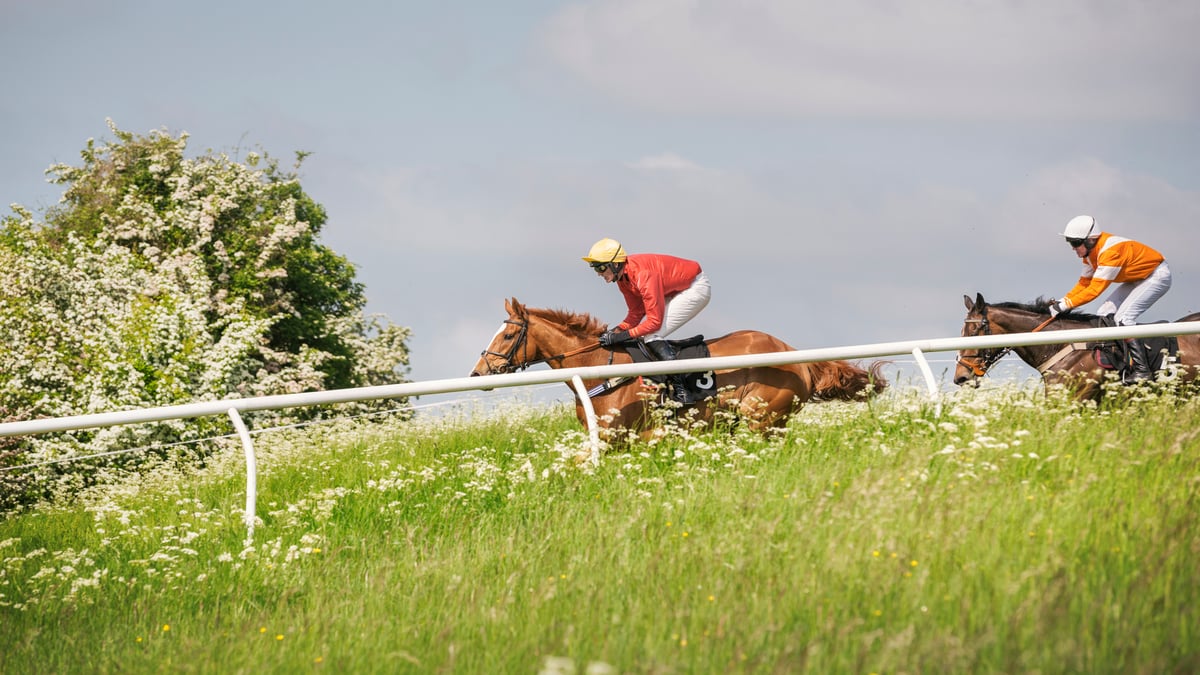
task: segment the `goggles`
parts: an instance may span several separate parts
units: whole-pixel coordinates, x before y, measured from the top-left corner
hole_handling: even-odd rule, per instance
[[[609,269],[611,263],[596,263],[594,262],[590,264],[593,270],[597,273],[602,273]]]
[[[1086,242],[1086,238],[1065,238],[1066,241],[1073,249],[1082,245]]]

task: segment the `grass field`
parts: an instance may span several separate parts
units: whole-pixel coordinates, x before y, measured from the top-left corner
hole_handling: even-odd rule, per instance
[[[0,522],[0,671],[7,673],[136,672],[545,673],[1156,673],[1200,671],[1200,403],[1166,394],[1100,408],[1076,406],[1031,387],[1012,386],[951,394],[939,415],[914,389],[893,391],[868,404],[810,404],[785,433],[765,438],[725,428],[709,434],[675,429],[654,441],[604,455],[597,467],[575,461],[587,437],[564,407],[512,410],[483,419],[466,416],[402,423],[345,423],[259,436],[259,516],[252,542],[242,522],[245,482],[241,450],[235,446],[200,471],[168,470],[91,492],[77,505],[40,508]]]

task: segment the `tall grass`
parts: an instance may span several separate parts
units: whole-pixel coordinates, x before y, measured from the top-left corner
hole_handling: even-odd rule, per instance
[[[765,438],[726,427],[707,434],[683,428],[605,455],[597,467],[575,460],[587,437],[563,407],[537,408],[484,419],[457,417],[394,424],[345,424],[260,436],[259,523],[251,542],[242,523],[244,472],[237,447],[190,473],[170,470],[92,492],[71,507],[42,507],[0,523],[0,670],[6,673],[135,672],[276,673],[328,669],[338,672],[681,672],[1176,672],[1200,670],[1200,529],[1197,512],[1200,483],[1200,404],[1170,395],[1138,397],[1107,408],[1077,406],[1027,387],[957,392],[938,415],[914,390],[895,391],[869,404],[813,404],[782,434]]]

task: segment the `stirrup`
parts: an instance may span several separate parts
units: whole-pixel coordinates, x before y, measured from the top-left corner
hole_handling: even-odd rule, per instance
[[[674,401],[683,405],[693,405],[700,402],[700,399],[691,394],[690,390],[682,390],[682,395],[672,395],[671,398]]]
[[[679,384],[670,384],[670,393],[669,398],[684,405],[691,405],[699,402],[701,399],[694,394],[682,381],[681,377]]]
[[[1154,380],[1156,376],[1151,372],[1140,372],[1131,369],[1131,370],[1126,371],[1122,379],[1123,384],[1127,385],[1131,385],[1143,382],[1148,382]]]

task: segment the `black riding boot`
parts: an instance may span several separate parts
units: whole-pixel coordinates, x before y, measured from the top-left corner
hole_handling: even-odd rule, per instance
[[[685,405],[689,405],[697,402],[697,398],[688,388],[683,374],[672,374],[665,376],[670,387],[672,399]],[[671,344],[665,340],[655,340],[644,343],[659,361],[667,361],[676,359],[677,353]]]
[[[1142,340],[1137,338],[1127,340],[1126,344],[1130,355],[1131,366],[1132,370],[1126,378],[1126,383],[1131,383],[1153,379],[1153,374],[1150,368],[1149,355]]]

